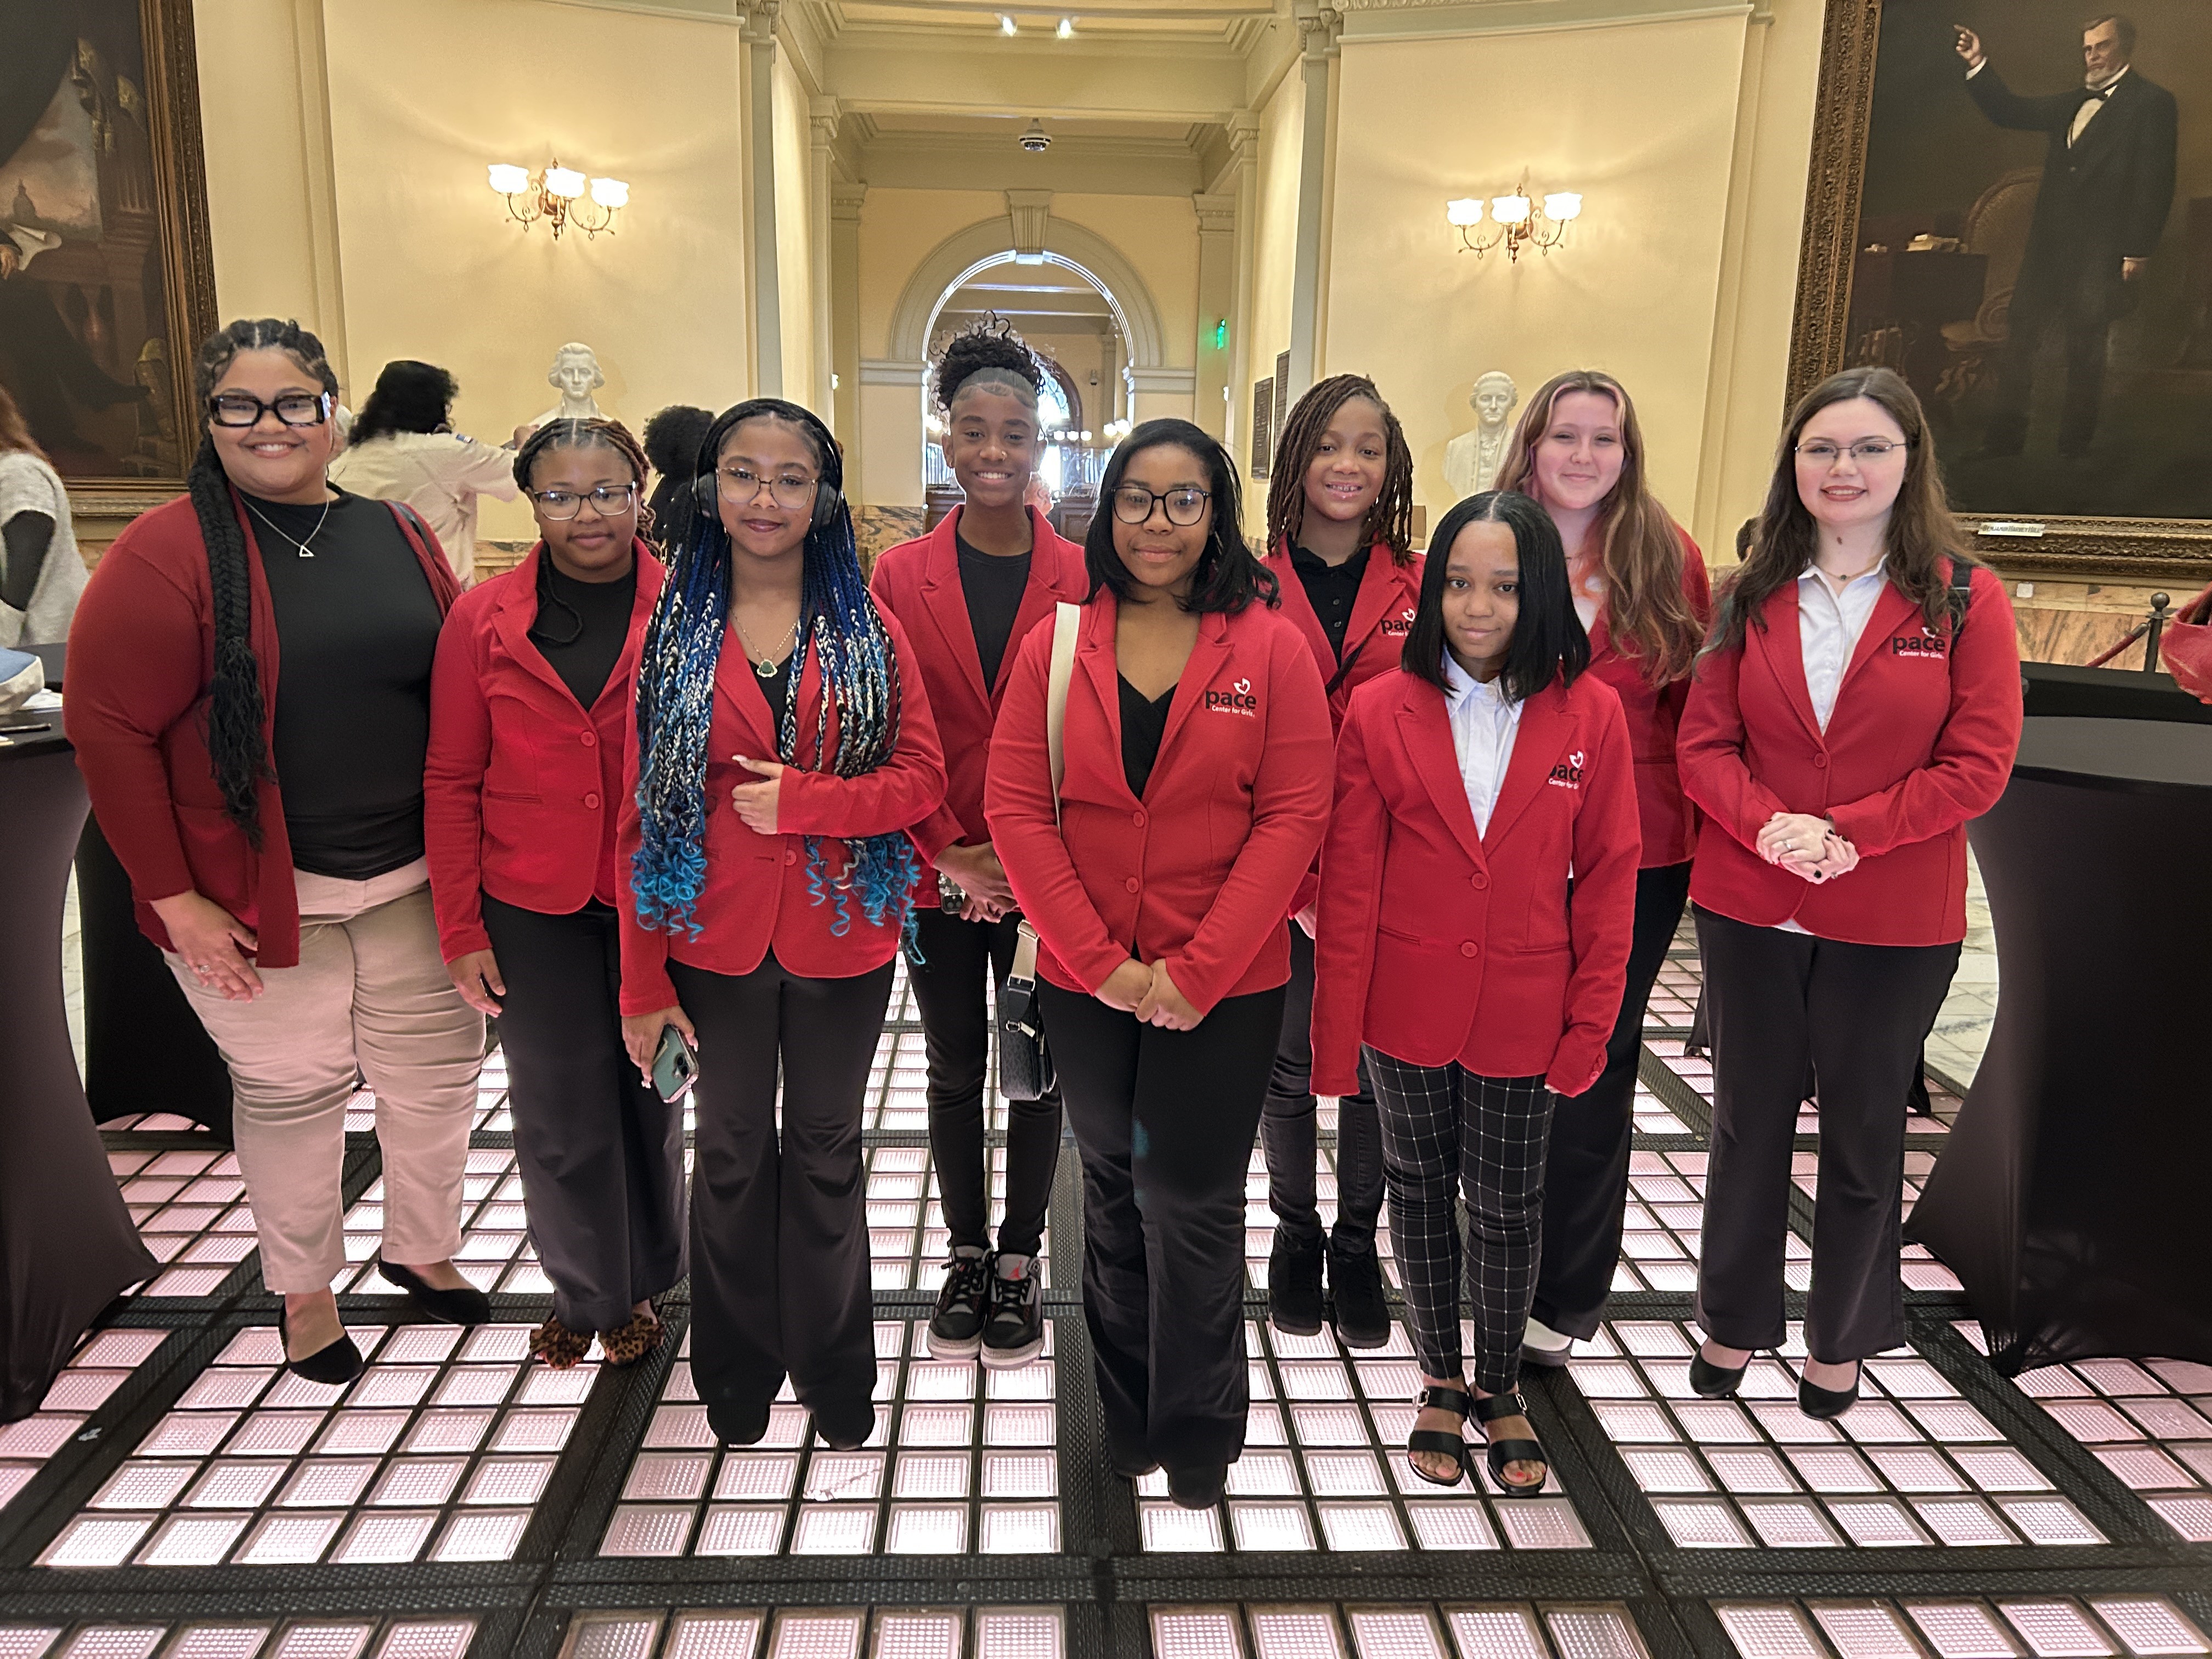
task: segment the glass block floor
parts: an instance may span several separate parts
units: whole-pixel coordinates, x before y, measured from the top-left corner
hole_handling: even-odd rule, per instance
[[[161,1270],[108,1310],[32,1416],[0,1428],[0,1659],[2134,1659],[2212,1651],[2212,1366],[2087,1360],[2004,1379],[1984,1362],[1954,1278],[1917,1246],[1899,1259],[1911,1341],[1869,1365],[1863,1403],[1832,1426],[1795,1409],[1796,1340],[1756,1360],[1739,1401],[1697,1401],[1685,1380],[1702,1218],[1711,1068],[1684,1048],[1699,977],[1686,947],[1668,963],[1648,1024],[1624,1242],[1607,1322],[1565,1368],[1525,1380],[1553,1476],[1535,1500],[1413,1481],[1400,1452],[1419,1378],[1402,1328],[1375,1352],[1275,1333],[1264,1321],[1271,1212],[1256,1154],[1247,1182],[1249,1446],[1215,1511],[1178,1510],[1157,1475],[1131,1485],[1107,1473],[1079,1302],[1079,1166],[1065,1150],[1043,1261],[1050,1343],[1036,1362],[1009,1371],[933,1358],[922,1337],[946,1240],[927,1143],[921,1039],[902,981],[877,1049],[864,1119],[878,1370],[877,1434],[850,1453],[819,1446],[788,1389],[758,1446],[714,1444],[692,1385],[682,1290],[664,1305],[674,1340],[635,1368],[547,1372],[524,1357],[549,1291],[530,1244],[500,1056],[483,1073],[466,1180],[462,1271],[494,1297],[494,1323],[469,1334],[421,1323],[372,1270],[382,1197],[370,1096],[349,1103],[342,1304],[369,1369],[349,1389],[320,1389],[284,1374],[234,1158],[161,1103],[106,1129],[114,1174]],[[1786,1282],[1807,1287],[1820,1119],[1802,1115]],[[1917,1199],[1959,1105],[1947,1077],[1930,1077],[1936,1115],[1911,1122],[1904,1199]],[[1321,1207],[1334,1215],[1334,1102],[1322,1103]],[[1003,1196],[1005,1103],[991,1101],[993,1197]]]

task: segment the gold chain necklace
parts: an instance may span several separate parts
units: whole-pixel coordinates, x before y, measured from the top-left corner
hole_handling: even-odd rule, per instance
[[[777,671],[778,664],[770,654],[757,651],[751,644],[742,625],[732,613],[732,621],[739,634],[741,641],[757,676],[764,680],[773,679]],[[789,629],[776,641],[780,647],[787,642],[795,645],[800,618],[795,617]]]

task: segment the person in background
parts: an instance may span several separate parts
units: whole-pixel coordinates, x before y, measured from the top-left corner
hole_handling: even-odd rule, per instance
[[[713,411],[693,405],[671,404],[657,411],[647,420],[641,435],[645,457],[658,477],[641,520],[646,536],[665,559],[679,526],[690,524],[688,499],[693,478],[698,470],[701,447],[714,419]]]
[[[454,608],[438,644],[426,784],[425,833],[442,951],[453,981],[469,1004],[498,1019],[530,1237],[553,1288],[553,1313],[532,1336],[529,1350],[553,1368],[572,1367],[587,1355],[595,1333],[609,1364],[630,1364],[658,1347],[662,1333],[651,1301],[684,1276],[684,1206],[682,1109],[642,1082],[627,1057],[621,1029],[615,840],[638,646],[665,573],[641,536],[641,501],[648,465],[628,430],[612,421],[557,421],[536,429],[514,458],[514,479],[531,501],[542,538],[520,566],[472,589]]]
[[[1644,441],[1632,398],[1615,379],[1591,370],[1555,375],[1534,395],[1509,443],[1498,487],[1523,492],[1546,507],[1566,550],[1571,595],[1590,642],[1589,672],[1618,693],[1632,739],[1642,848],[1637,877],[1635,932],[1620,1006],[1598,1082],[1553,1114],[1547,1155],[1540,1268],[1526,1334],[1527,1359],[1541,1365],[1564,1365],[1575,1340],[1595,1335],[1611,1288],[1623,1231],[1637,1080],[1648,998],[1684,914],[1697,833],[1697,812],[1682,794],[1674,746],[1691,665],[1711,616],[1711,586],[1702,553],[1650,491]]]
[[[1694,1391],[1711,1398],[1734,1394],[1753,1350],[1779,1346],[1785,1335],[1784,1253],[1796,1122],[1808,1070],[1819,1082],[1819,1166],[1799,1405],[1809,1416],[1833,1419],[1856,1402],[1861,1360],[1907,1340],[1899,1272],[1905,1101],[1923,1042],[1956,965],[1966,928],[1966,822],[1993,806],[2006,785],[2023,723],[2014,620],[2000,579],[1972,559],[1948,503],[1919,400],[1893,370],[1862,368],[1830,377],[1790,412],[1750,555],[1727,585],[1683,714],[1677,743],[1684,789],[1711,820],[1697,851],[1691,891],[1705,974],[1716,1087],[1696,1316],[1707,1337],[1688,1373]]]
[[[459,389],[453,377],[442,368],[414,360],[396,360],[386,364],[329,469],[331,483],[356,495],[404,501],[418,514],[436,534],[464,587],[472,585],[479,496],[488,494],[511,501],[518,494],[512,473],[515,446],[527,432],[520,428],[507,446],[490,446],[452,431],[450,410]]]
[[[33,437],[11,396],[0,386],[0,648],[64,642],[88,576],[76,549],[65,485]]]
[[[70,734],[100,825],[130,878],[140,919],[224,1057],[234,1080],[235,1142],[269,1291],[281,1296],[286,1362],[303,1377],[343,1383],[362,1369],[330,1289],[347,1265],[340,1194],[346,1102],[362,1077],[374,1091],[383,1171],[381,1273],[435,1320],[481,1323],[489,1304],[453,1266],[484,1026],[445,974],[424,859],[423,789],[433,655],[459,586],[435,539],[407,507],[333,490],[325,477],[337,382],[318,339],[290,321],[234,321],[199,348],[194,381],[205,431],[183,495],[139,517],[113,544],[90,581],[70,635],[67,696]]]
[[[1016,902],[1037,933],[1042,1012],[1085,1170],[1083,1293],[1112,1468],[1133,1480],[1164,1466],[1171,1498],[1188,1509],[1218,1504],[1247,1430],[1248,1380],[1243,1321],[1244,1176],[1280,1030],[1290,955],[1284,918],[1318,844],[1328,808],[1329,718],[1312,651],[1276,611],[1275,581],[1244,544],[1235,466],[1218,442],[1189,422],[1165,418],[1142,423],[1110,457],[1085,549],[1091,593],[1082,608],[1064,721],[1064,777],[1055,778],[1046,708],[1054,629],[1036,627],[1021,647],[991,745],[985,814]]]
[[[1334,805],[1322,857],[1314,1029],[1315,1084],[1324,1093],[1352,1087],[1363,1048],[1379,1100],[1395,1255],[1424,1387],[1407,1455],[1420,1480],[1451,1486],[1468,1473],[1462,1425],[1470,1413],[1485,1425],[1490,1476],[1508,1498],[1536,1495],[1548,1474],[1516,1387],[1541,1238],[1546,1133],[1559,1097],[1583,1095],[1605,1069],[1631,947],[1639,836],[1632,749],[1616,692],[1587,670],[1589,646],[1571,608],[1563,547],[1549,514],[1526,495],[1492,490],[1456,504],[1437,526],[1401,672],[1370,683],[1353,696],[1338,744]],[[1461,1348],[1462,1243],[1455,1200],[1462,1190],[1468,1218],[1465,1267],[1476,1346],[1471,1391]]]
[[[1278,580],[1284,615],[1308,641],[1328,692],[1333,726],[1338,726],[1357,686],[1396,668],[1420,591],[1422,561],[1411,550],[1413,464],[1402,428],[1370,380],[1345,374],[1315,385],[1291,410],[1277,444],[1267,496],[1267,566]],[[1337,1103],[1336,1218],[1325,1240],[1316,1202],[1316,1099],[1311,1087],[1314,949],[1310,931],[1320,877],[1316,868],[1294,896],[1284,1022],[1261,1121],[1270,1206],[1277,1218],[1268,1270],[1269,1319],[1279,1330],[1311,1335],[1322,1328],[1324,1252],[1339,1334],[1351,1347],[1377,1348],[1389,1340],[1389,1325],[1374,1235],[1384,1194],[1380,1124],[1367,1081]]]
[[[672,1026],[697,1051],[696,1157],[690,1228],[692,1372],[713,1432],[726,1443],[758,1443],[786,1376],[825,1443],[850,1450],[874,1432],[876,1370],[861,1137],[864,1097],[920,871],[907,831],[942,801],[945,778],[923,679],[900,625],[875,606],[861,579],[837,442],[818,416],[781,399],[752,398],[719,416],[701,450],[693,513],[641,648],[635,737],[618,834],[625,1042],[645,1075]]]
[[[927,1048],[930,1140],[949,1236],[950,1258],[927,1339],[939,1357],[980,1356],[986,1365],[1018,1364],[1042,1349],[1042,1299],[1036,1265],[1060,1146],[1060,1096],[1007,1103],[1006,1201],[995,1252],[990,1249],[988,1158],[985,1141],[985,1091],[990,1049],[989,994],[1003,985],[1017,944],[1013,896],[983,814],[984,783],[993,728],[1022,640],[1061,602],[1079,603],[1087,590],[1082,550],[1058,535],[1025,499],[1037,453],[1040,369],[1030,349],[1002,325],[985,323],[954,336],[938,356],[933,387],[946,425],[942,447],[964,499],[928,536],[887,549],[876,563],[870,585],[877,604],[904,625],[937,721],[949,780],[945,802],[910,832],[925,869],[915,898],[916,947],[909,974]]]

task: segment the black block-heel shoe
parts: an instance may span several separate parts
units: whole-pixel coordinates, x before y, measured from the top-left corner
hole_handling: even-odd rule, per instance
[[[718,1441],[726,1444],[753,1445],[763,1438],[771,1422],[771,1401],[744,1401],[734,1399],[711,1400],[705,1402],[709,1429]]]
[[[1748,1362],[1734,1367],[1723,1367],[1707,1360],[1701,1348],[1692,1358],[1688,1370],[1688,1382],[1693,1392],[1702,1398],[1711,1399],[1729,1398],[1735,1395],[1747,1369]]]
[[[1850,1386],[1844,1389],[1829,1389],[1814,1384],[1801,1376],[1798,1395],[1801,1412],[1807,1416],[1820,1420],[1831,1420],[1841,1416],[1856,1404],[1859,1395],[1859,1376],[1855,1375]]]
[[[1407,1441],[1408,1466],[1423,1482],[1441,1486],[1456,1486],[1469,1477],[1468,1447],[1462,1430],[1446,1431],[1416,1429],[1410,1431]],[[1419,1395],[1419,1405],[1421,1409],[1441,1409],[1455,1414],[1464,1421],[1475,1406],[1471,1395],[1463,1390],[1440,1385],[1425,1385]],[[1413,1460],[1413,1454],[1424,1453],[1451,1457],[1455,1463],[1455,1472],[1448,1480],[1434,1476]]]
[[[1222,1501],[1225,1488],[1226,1466],[1219,1463],[1167,1469],[1167,1480],[1170,1498],[1181,1509],[1197,1510],[1213,1509]]]
[[[290,1359],[287,1347],[286,1367],[307,1381],[331,1385],[348,1384],[360,1376],[363,1369],[363,1358],[349,1334],[342,1334],[338,1339],[299,1360]],[[281,1344],[287,1340],[287,1320],[281,1307],[278,1319]]]
[[[473,1326],[489,1322],[492,1313],[488,1296],[471,1285],[448,1290],[434,1286],[406,1267],[385,1261],[380,1255],[376,1261],[378,1273],[388,1283],[404,1291],[416,1306],[434,1321],[462,1326]]]
[[[852,1451],[866,1444],[877,1431],[877,1413],[872,1399],[864,1395],[854,1401],[808,1402],[816,1432],[833,1451]]]
[[[1548,1461],[1540,1443],[1533,1438],[1490,1439],[1485,1454],[1491,1479],[1504,1496],[1510,1498],[1532,1498],[1539,1495],[1548,1480]],[[1484,1425],[1507,1416],[1527,1416],[1526,1402],[1517,1391],[1491,1395],[1474,1403],[1474,1417]],[[1505,1466],[1516,1462],[1529,1462],[1545,1464],[1545,1475],[1534,1481],[1517,1483],[1505,1478]]]

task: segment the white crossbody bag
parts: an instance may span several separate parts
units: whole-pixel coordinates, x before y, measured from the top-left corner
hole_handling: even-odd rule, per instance
[[[1008,975],[999,997],[999,1091],[1007,1100],[1027,1101],[1042,1098],[1053,1086],[1056,1076],[1037,1012],[1036,982],[1037,933],[1025,918],[1018,924],[1016,949]],[[1049,764],[1057,827],[1060,820],[1060,792],[1065,770],[1064,725],[1081,615],[1079,606],[1063,602],[1056,605],[1048,681],[1046,717]]]

